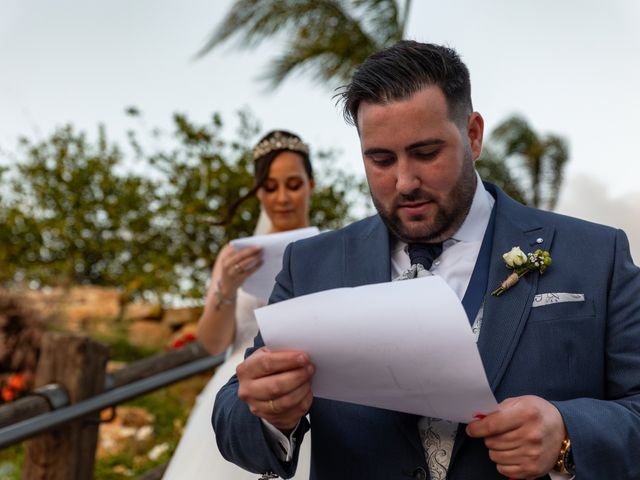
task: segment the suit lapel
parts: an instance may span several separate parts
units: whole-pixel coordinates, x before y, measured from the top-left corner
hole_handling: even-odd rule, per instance
[[[388,230],[378,215],[370,219],[364,228],[344,238],[344,257],[343,261],[344,269],[343,277],[345,286],[352,287],[390,281],[391,272],[390,259],[389,236]]]
[[[485,295],[481,329],[477,345],[491,389],[495,392],[509,364],[525,326],[537,288],[539,275],[532,272],[521,277],[518,283],[500,296],[492,296],[491,292],[501,284],[511,272],[505,265],[502,255],[517,245],[526,253],[539,249],[550,250],[555,229],[542,226],[532,218],[531,210],[512,200],[492,184],[485,183],[485,187],[494,195],[496,214],[487,288]],[[450,462],[455,460],[466,437],[463,424],[459,426]]]
[[[490,295],[511,272],[506,268],[502,255],[515,246],[519,246],[525,253],[538,249],[549,250],[552,241],[554,230],[526,220],[527,216],[531,219],[530,211],[507,197],[502,192],[498,192],[496,219],[487,291],[485,297],[482,326],[478,342],[478,347],[491,388],[496,390],[512,357],[527,320],[536,291],[539,274],[532,272],[523,276],[517,284],[498,297]]]
[[[345,267],[343,275],[345,287],[353,287],[370,284],[387,282],[391,280],[391,267],[389,234],[387,228],[377,214],[365,228],[356,233],[344,238],[344,263]],[[422,458],[423,452],[417,426],[418,416],[406,413],[381,410],[380,415],[389,415],[393,417],[399,431],[415,451],[416,458]]]

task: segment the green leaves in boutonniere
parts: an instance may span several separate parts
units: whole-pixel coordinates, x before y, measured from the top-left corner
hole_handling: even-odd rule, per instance
[[[506,278],[496,290],[492,291],[492,295],[499,296],[518,282],[521,277],[530,271],[536,270],[542,275],[552,262],[551,256],[548,251],[536,250],[532,253],[525,254],[519,247],[514,247],[508,252],[502,255],[504,259],[507,267],[514,271]]]

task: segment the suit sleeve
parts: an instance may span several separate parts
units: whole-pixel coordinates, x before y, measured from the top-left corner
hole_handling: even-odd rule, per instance
[[[294,434],[296,447],[291,462],[281,462],[273,451],[268,437],[268,433],[259,418],[251,413],[246,403],[238,398],[238,381],[235,374],[217,395],[212,416],[212,422],[219,450],[224,458],[251,472],[260,473],[272,472],[283,478],[290,478],[295,474],[301,441],[304,435],[309,428],[309,424],[306,418],[302,419],[298,428]],[[289,268],[292,245],[288,245],[283,258],[283,268],[276,278],[276,282],[269,303],[274,303],[293,297],[293,286]],[[254,341],[254,346],[246,350],[245,359],[264,345],[259,332]]]
[[[640,270],[632,261],[626,236],[621,230],[616,235],[614,260],[607,285],[606,345],[604,399],[583,398],[554,402],[562,416],[571,441],[576,469],[576,478],[581,480],[611,478],[622,480],[640,478],[640,462],[636,461],[640,445]]]

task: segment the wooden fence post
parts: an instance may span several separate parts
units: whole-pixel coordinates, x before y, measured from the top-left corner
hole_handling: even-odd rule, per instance
[[[90,398],[102,392],[104,388],[106,363],[108,359],[108,348],[89,338],[67,333],[48,332],[43,337],[35,381],[36,387],[51,383],[58,383],[67,389],[71,404]],[[98,413],[90,417],[67,424],[57,429],[25,442],[25,457],[23,469],[23,480],[79,480],[92,479],[95,460],[98,430]]]

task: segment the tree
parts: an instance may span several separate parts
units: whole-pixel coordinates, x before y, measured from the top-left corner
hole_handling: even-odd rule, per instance
[[[237,0],[222,22],[216,29],[199,54],[203,55],[236,35],[240,37],[240,47],[253,48],[264,40],[279,36],[288,40],[282,54],[274,59],[264,77],[275,87],[282,83],[289,75],[298,70],[303,71],[324,84],[336,81],[344,83],[349,79],[355,67],[364,61],[370,54],[390,45],[403,38],[410,9],[411,0],[405,0],[402,9],[397,0]]]
[[[478,168],[483,177],[496,182],[508,193],[522,202],[535,207],[552,210],[556,205],[563,178],[564,168],[569,157],[568,145],[565,140],[555,134],[539,135],[521,116],[513,116],[498,125],[491,134],[489,146],[478,163]]]
[[[108,142],[104,128],[100,128],[95,144],[83,133],[78,133],[70,125],[56,130],[50,138],[42,141],[32,141],[23,137],[19,142],[18,161],[12,176],[7,202],[1,214],[9,242],[0,244],[0,256],[11,266],[0,274],[3,280],[28,280],[40,283],[75,284],[90,283],[100,285],[127,284],[139,276],[138,270],[149,256],[158,233],[152,224],[156,194],[155,182],[140,177],[119,175],[117,171],[123,161],[122,150]]]
[[[491,182],[498,186],[511,197],[519,202],[526,204],[527,200],[524,191],[515,179],[511,171],[505,162],[505,159],[498,154],[495,147],[488,141],[483,147],[482,153],[475,166],[481,178]]]
[[[221,246],[234,238],[251,235],[259,216],[259,203],[255,198],[245,201],[228,226],[218,225],[227,215],[227,207],[250,190],[253,184],[252,167],[252,146],[259,137],[260,126],[249,114],[242,113],[237,139],[226,141],[222,139],[222,121],[219,115],[214,115],[208,124],[196,125],[180,114],[174,116],[174,136],[179,142],[171,148],[165,148],[157,152],[146,152],[134,131],[129,134],[139,162],[149,162],[164,180],[160,197],[159,217],[163,230],[172,240],[165,251],[165,257],[181,275],[181,291],[199,297],[209,275],[209,270]],[[316,186],[311,205],[311,224],[327,229],[336,228],[351,220],[350,208],[357,199],[357,192],[365,191],[362,183],[338,168],[333,153],[312,150],[314,167],[317,171]]]
[[[280,85],[289,75],[298,70],[323,83],[348,82],[353,72],[370,54],[389,46],[404,37],[411,1],[405,0],[401,9],[399,0],[237,0],[200,52],[201,56],[235,36],[240,38],[240,47],[253,48],[263,41],[281,35],[290,40],[284,44],[281,55],[272,61],[265,77],[274,87]],[[517,200],[532,205],[550,209],[555,206],[562,181],[563,168],[568,158],[568,149],[565,141],[554,135],[539,137],[520,117],[512,117],[501,124],[491,137],[495,145],[486,148],[481,161],[476,165],[482,177],[496,183]]]
[[[109,141],[104,128],[100,128],[96,142],[69,126],[56,130],[52,136],[42,141],[20,140],[14,167],[4,175],[11,178],[6,196],[0,197],[0,283],[35,282],[41,285],[93,284],[124,287],[131,295],[202,298],[211,266],[220,247],[231,239],[252,234],[259,212],[259,205],[256,199],[245,202],[229,226],[217,224],[226,216],[228,206],[252,187],[251,148],[258,137],[259,124],[247,114],[242,115],[237,139],[225,140],[222,119],[216,114],[205,124],[192,123],[185,115],[175,114],[171,136],[153,128],[152,135],[131,129],[127,149]],[[311,213],[312,223],[322,228],[335,228],[351,220],[350,209],[364,185],[336,167],[332,152],[319,152],[313,156],[318,172]],[[132,117],[140,114],[132,107],[128,112]]]

